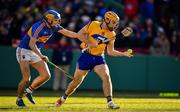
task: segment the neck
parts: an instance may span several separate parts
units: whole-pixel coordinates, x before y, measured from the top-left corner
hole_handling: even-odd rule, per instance
[[[52,28],[47,21],[47,20],[44,19],[44,21],[47,26],[47,27],[51,29]]]
[[[46,22],[45,22],[47,26],[47,27],[51,29],[52,27]]]
[[[101,27],[103,29],[108,30],[108,28],[105,22],[102,22]]]

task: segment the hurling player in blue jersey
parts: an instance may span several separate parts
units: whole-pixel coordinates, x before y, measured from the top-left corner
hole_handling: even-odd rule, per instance
[[[18,97],[15,103],[19,106],[25,106],[25,105],[22,98],[24,94],[24,92],[26,96],[31,103],[35,104],[35,101],[33,100],[32,93],[33,91],[41,86],[47,81],[50,79],[50,73],[46,62],[48,62],[48,57],[44,55],[40,52],[40,50],[44,43],[50,38],[53,33],[54,32],[58,32],[68,37],[73,38],[77,38],[82,41],[87,43],[91,46],[94,46],[79,34],[65,29],[61,26],[60,27],[61,18],[60,14],[57,12],[53,10],[48,10],[43,16],[43,20],[39,21],[31,26],[31,27],[20,42],[16,51],[16,55],[18,63],[20,64],[20,68],[22,73],[22,79],[19,84],[17,92]],[[29,83],[31,78],[30,71],[30,65],[38,71],[39,75],[39,76],[35,78],[32,82],[28,88]]]

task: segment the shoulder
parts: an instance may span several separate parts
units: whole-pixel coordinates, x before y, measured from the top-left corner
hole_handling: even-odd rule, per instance
[[[33,24],[33,28],[35,28],[35,29],[40,26],[45,26],[46,25],[44,21],[42,19],[41,21],[37,21],[37,22]]]
[[[53,29],[55,31],[53,32],[58,32],[60,30],[64,30],[64,28],[60,25],[58,26]]]
[[[109,38],[114,38],[116,35],[115,31],[108,31]]]
[[[95,25],[99,25],[103,22],[97,21],[92,21],[91,24]]]
[[[101,22],[97,21],[92,21],[90,22],[86,25],[87,30],[88,29],[93,29],[99,26],[100,26]]]
[[[111,32],[111,33],[113,37],[116,36],[116,32],[114,31]]]

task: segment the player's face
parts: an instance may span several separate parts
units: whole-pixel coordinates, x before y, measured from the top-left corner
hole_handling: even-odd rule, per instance
[[[54,20],[52,24],[52,26],[53,26],[57,27],[60,23],[60,20]]]
[[[105,22],[107,26],[110,31],[113,31],[118,28],[119,22],[120,21],[112,21],[108,20],[110,21],[105,21]]]

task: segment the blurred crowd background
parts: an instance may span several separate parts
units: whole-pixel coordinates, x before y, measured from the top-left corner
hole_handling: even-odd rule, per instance
[[[115,46],[117,49],[132,48],[138,53],[158,55],[176,55],[180,50],[180,5],[179,7],[180,1],[178,0],[0,0],[1,7],[0,8],[0,45],[4,45],[8,46],[17,47],[17,45],[20,40],[32,24],[42,19],[43,13],[50,9],[54,9],[60,13],[62,17],[62,21],[61,25],[65,28],[77,32],[85,25],[90,21],[96,20],[101,21],[105,12],[111,10],[116,12],[120,17],[120,24],[117,30],[117,39],[120,32],[124,27],[129,26],[133,28],[134,32],[129,38],[124,38],[116,40]],[[57,45],[56,44],[59,38],[51,38],[45,47],[50,48]],[[69,44],[75,49],[79,49],[79,43],[81,42],[76,39],[71,39]],[[54,37],[62,37],[62,35],[54,34]]]

